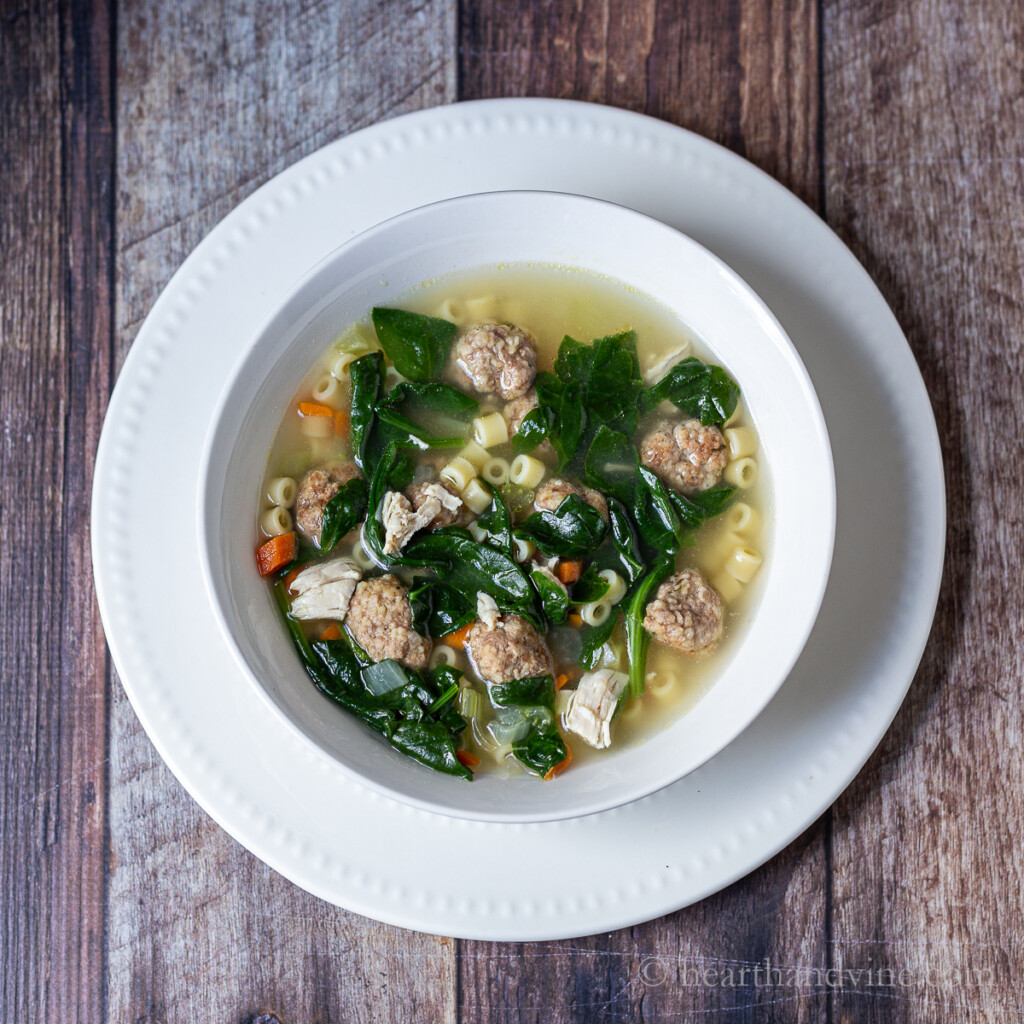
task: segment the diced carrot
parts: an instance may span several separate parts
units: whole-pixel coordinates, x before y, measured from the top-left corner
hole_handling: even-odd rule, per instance
[[[465,749],[461,749],[455,752],[457,758],[465,767],[472,768],[480,764],[480,758]]]
[[[343,438],[348,438],[350,431],[350,417],[348,413],[344,411],[336,411],[334,414],[334,431],[335,435]]]
[[[549,780],[560,774],[568,768],[572,761],[572,748],[566,743],[567,756],[564,760],[554,765],[544,776],[544,780]]]
[[[306,417],[314,417],[318,416],[333,417],[335,410],[326,405],[309,401],[299,401],[298,408],[299,415]]]
[[[577,582],[582,574],[584,564],[580,561],[562,560],[557,564],[556,573],[559,580],[564,584],[568,585]]]
[[[297,540],[295,532],[290,532],[270,539],[256,550],[256,558],[259,572],[263,576],[268,576],[278,571],[295,559],[297,552]]]
[[[555,679],[555,689],[559,690],[568,683],[570,676],[566,673],[561,673]]]
[[[582,627],[583,623],[582,616],[578,613],[573,612],[569,614],[567,620],[569,625],[577,628]]]
[[[467,635],[473,624],[469,623],[463,627],[441,638],[442,642],[457,649],[464,650]]]
[[[342,633],[337,623],[332,623],[319,635],[319,640],[323,641],[330,640],[340,640],[342,637]]]

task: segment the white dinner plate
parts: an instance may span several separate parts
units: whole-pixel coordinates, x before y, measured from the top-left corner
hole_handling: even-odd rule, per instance
[[[239,842],[298,885],[344,908],[406,927],[463,937],[526,940],[572,937],[631,925],[695,902],[759,866],[810,824],[841,792],[874,749],[903,700],[926,642],[938,594],[946,531],[941,453],[927,394],[905,338],[878,290],[839,239],[799,200],[746,161],[685,130],[616,109],[552,100],[494,100],[431,109],[374,126],[331,144],[278,175],[228,215],[191,254],[157,301],[129,353],[110,403],[97,457],[92,516],[93,562],[101,612],[115,666],[139,718],[162,757],[193,797]],[[642,801],[589,817],[535,825],[481,824],[414,810],[362,787],[288,731],[251,692],[219,634],[205,591],[197,553],[196,489],[202,443],[220,390],[253,334],[291,285],[338,244],[388,216],[453,195],[512,188],[570,191],[628,205],[683,230],[725,260],[763,297],[787,330],[813,379],[832,439],[838,496],[837,535],[831,578],[817,624],[797,665],[773,702],[733,744],[689,777]]]

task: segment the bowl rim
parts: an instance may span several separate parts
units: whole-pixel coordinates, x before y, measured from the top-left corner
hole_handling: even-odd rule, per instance
[[[576,819],[621,807],[654,794],[698,770],[738,738],[753,723],[779,691],[803,651],[818,617],[831,573],[835,544],[837,499],[834,460],[824,415],[809,373],[787,332],[764,300],[735,270],[709,249],[679,229],[620,203],[560,190],[512,189],[471,193],[430,202],[392,216],[348,238],[316,262],[286,290],[250,336],[228,374],[218,396],[203,441],[195,508],[203,583],[221,635],[244,677],[279,721],[303,744],[353,781],[397,803],[429,813],[482,823],[527,824]],[[233,392],[259,340],[264,337],[295,299],[344,251],[394,229],[398,225],[441,208],[496,200],[523,201],[532,200],[578,203],[582,207],[605,207],[624,213],[678,243],[681,239],[735,287],[771,326],[799,384],[821,443],[827,487],[820,497],[827,511],[821,572],[801,630],[773,684],[760,689],[758,698],[719,744],[700,761],[630,788],[629,794],[596,799],[581,808],[530,811],[472,810],[408,793],[344,763],[302,728],[261,682],[237,640],[221,599],[213,570],[217,541],[209,513],[212,493],[211,463],[216,459],[218,435]],[[597,276],[618,281],[613,276],[580,268]],[[461,273],[487,264],[475,264],[460,268]]]

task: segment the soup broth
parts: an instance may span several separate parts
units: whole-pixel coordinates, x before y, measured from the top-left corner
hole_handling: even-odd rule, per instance
[[[726,460],[720,481],[690,496],[695,501],[727,484],[735,490],[724,509],[690,531],[674,560],[675,572],[698,571],[718,594],[725,612],[721,638],[709,653],[687,654],[654,639],[645,655],[640,694],[620,698],[610,729],[611,751],[640,742],[691,708],[720,674],[758,598],[758,584],[770,537],[771,509],[768,467],[757,445],[756,426],[741,399],[721,428]],[[431,281],[406,294],[395,305],[406,311],[452,322],[462,334],[480,324],[512,324],[528,330],[536,341],[536,371],[553,379],[563,341],[568,336],[584,343],[633,330],[640,373],[647,387],[662,380],[671,369],[692,356],[708,364],[714,359],[668,309],[622,284],[587,273],[554,267],[509,265]],[[258,545],[294,526],[281,480],[297,485],[312,469],[353,459],[352,365],[360,355],[381,349],[370,314],[346,328],[309,372],[277,434],[267,462],[266,485],[260,499]],[[464,673],[452,704],[468,722],[459,739],[459,760],[474,772],[518,773],[524,770],[523,756],[512,753],[522,721],[505,730],[502,709],[490,705],[489,686],[463,644],[448,637],[430,637],[429,665],[448,664]],[[574,764],[610,753],[590,745],[570,729],[570,700],[587,669],[579,665],[580,637],[587,634],[580,617],[607,598],[570,605],[566,622],[540,630],[553,656],[554,717]],[[516,486],[500,479],[515,462],[514,438],[480,448],[469,445],[480,465],[472,468],[495,484],[510,513],[512,528],[521,527],[533,512],[537,486]],[[608,609],[617,621],[610,636],[596,647],[589,670],[627,674],[642,642],[627,636],[625,609],[641,580],[624,582],[629,595]],[[348,557],[365,579],[382,573],[358,524],[341,537],[328,558]],[[473,421],[501,415],[507,400],[496,394],[477,393],[451,357],[438,378],[480,401]],[[461,436],[457,446],[412,451],[414,481],[431,482],[467,448]],[[669,400],[638,414],[633,438],[643,453],[645,440],[662,425],[693,420]],[[561,470],[549,439],[530,451],[544,467],[543,481],[564,477],[583,487],[580,455]],[[570,601],[580,585],[564,567],[576,558],[525,557],[526,543],[514,547],[520,564],[562,575]],[[326,635],[347,643],[345,626],[330,617],[289,622],[313,644]],[[418,566],[394,565],[387,570],[411,593],[435,574]],[[452,433],[452,417],[425,411],[429,430]],[[383,392],[404,380],[388,359]],[[467,524],[474,539],[495,543],[475,522]],[[321,557],[308,549],[284,568]],[[277,593],[287,595],[287,586],[279,579]]]

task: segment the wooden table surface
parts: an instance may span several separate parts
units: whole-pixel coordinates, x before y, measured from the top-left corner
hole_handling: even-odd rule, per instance
[[[346,3],[275,0],[3,0],[0,4],[0,415],[1,906],[0,1022],[73,1022],[476,1022],[1003,1021],[1023,1018],[1024,883],[1021,679],[1024,266],[1024,6],[1019,0],[488,0],[352,0]],[[573,97],[643,111],[709,136],[762,166],[822,215],[868,268],[904,327],[926,380],[942,436],[949,500],[948,556],[936,627],[908,699],[878,751],[837,804],[773,861],[705,902],[639,927],[563,943],[489,944],[415,934],[344,912],[301,892],[237,845],[196,806],[155,754],[111,669],[92,588],[88,547],[90,483],[102,417],[117,371],[149,307],[188,252],[234,205],[282,168],[345,133],[396,114],[461,99],[512,95]],[[753,974],[766,958],[785,974]]]

